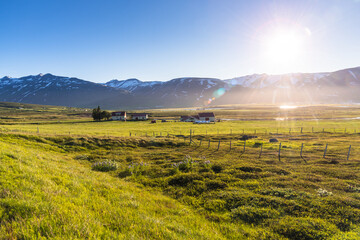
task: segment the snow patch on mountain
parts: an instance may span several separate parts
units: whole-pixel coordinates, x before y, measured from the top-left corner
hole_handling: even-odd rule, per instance
[[[358,80],[357,76],[350,70],[347,71],[352,75],[355,80]]]
[[[164,83],[160,81],[148,81],[148,82],[137,80],[139,79],[134,79],[120,80],[114,79],[104,84],[105,86],[114,87],[114,88],[128,90],[126,91],[132,92],[137,89],[139,88],[152,87],[155,85],[158,85]]]

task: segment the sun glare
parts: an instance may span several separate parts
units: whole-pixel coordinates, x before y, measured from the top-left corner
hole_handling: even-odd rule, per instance
[[[298,26],[300,25],[289,25],[285,27],[271,27],[263,32],[261,37],[262,45],[261,55],[263,56],[264,63],[272,74],[280,74],[299,71],[303,63],[303,58],[305,55],[305,43],[307,42],[307,38],[311,37],[311,32],[309,28]]]
[[[294,63],[299,56],[301,49],[301,41],[300,37],[293,32],[278,32],[269,38],[267,44],[267,51],[266,53],[269,60],[273,61],[278,64],[287,65],[290,63]]]

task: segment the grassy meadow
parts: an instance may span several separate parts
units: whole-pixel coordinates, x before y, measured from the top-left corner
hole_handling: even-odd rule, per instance
[[[360,118],[360,106],[307,106],[291,109],[280,109],[276,106],[241,105],[237,106],[221,106],[212,110],[221,119],[230,119],[212,124],[198,124],[175,122],[180,115],[194,114],[195,110],[183,109],[150,109],[153,119],[166,119],[170,121],[152,124],[148,121],[141,122],[91,121],[87,109],[74,109],[46,106],[2,104],[0,110],[0,239],[269,239],[360,239]],[[255,136],[244,141],[243,135]],[[278,142],[269,142],[269,138],[276,138]]]

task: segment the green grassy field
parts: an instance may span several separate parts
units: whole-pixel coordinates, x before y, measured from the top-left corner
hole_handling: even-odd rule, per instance
[[[61,108],[31,105],[15,110],[5,104],[1,107],[0,144],[0,239],[226,239],[360,239],[360,130],[359,119],[350,119],[360,116],[360,106],[317,106],[304,109],[279,110],[273,106],[235,106],[231,109],[217,109],[216,114],[222,118],[243,120],[200,125],[188,123],[170,122],[151,124],[147,122],[92,122],[81,109],[65,110]],[[177,115],[190,114],[186,109],[152,110],[153,118],[177,119]],[[243,133],[257,137],[246,141],[241,140]],[[47,114],[55,116],[56,120],[46,119]],[[284,115],[287,120],[273,120]],[[276,138],[278,142],[270,143],[269,138]],[[326,158],[322,157],[327,143]],[[349,145],[352,150],[347,161]],[[300,154],[302,143],[303,150],[301,159]]]

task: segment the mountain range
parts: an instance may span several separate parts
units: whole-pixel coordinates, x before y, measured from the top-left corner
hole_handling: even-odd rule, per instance
[[[331,72],[315,73],[294,73],[277,75],[257,74],[223,80],[215,78],[198,78],[192,77],[178,78],[163,82],[159,81],[141,81],[137,79],[119,80],[112,80],[102,84],[71,77],[63,77],[50,74],[41,74],[22,77],[18,78],[4,77],[0,79],[0,101],[29,103],[78,107],[95,107],[99,105],[109,109],[121,109],[175,107],[195,107],[224,104],[258,103],[287,104],[341,103],[360,103],[360,67]]]

